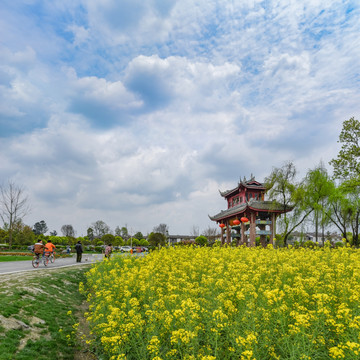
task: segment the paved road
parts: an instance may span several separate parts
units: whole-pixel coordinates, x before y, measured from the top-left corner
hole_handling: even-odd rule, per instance
[[[5,274],[9,274],[18,272],[31,271],[40,271],[46,269],[59,268],[73,266],[80,266],[85,265],[90,263],[94,263],[97,261],[103,261],[103,254],[83,254],[82,261],[81,263],[76,263],[76,254],[71,258],[57,258],[54,263],[50,263],[45,267],[43,263],[40,263],[39,268],[33,268],[31,260],[25,261],[0,262],[0,276]]]

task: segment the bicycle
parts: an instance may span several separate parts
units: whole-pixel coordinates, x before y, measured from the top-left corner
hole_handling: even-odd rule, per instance
[[[34,254],[33,260],[32,261],[32,265],[34,268],[38,268],[41,260],[40,259],[40,254]],[[44,264],[44,266],[47,266],[49,261],[49,258],[46,256],[45,255],[42,259],[42,260]]]
[[[55,259],[55,253],[53,252],[47,253],[49,252],[45,253],[45,257],[48,257],[48,260],[52,263],[54,263]]]

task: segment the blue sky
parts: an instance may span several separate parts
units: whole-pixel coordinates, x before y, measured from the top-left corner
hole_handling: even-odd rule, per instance
[[[356,1],[296,0],[238,1],[103,0],[5,1],[0,4],[0,179],[3,185],[10,179],[23,186],[29,194],[32,211],[23,221],[30,225],[44,219],[51,230],[59,231],[62,225],[71,223],[80,236],[94,221],[103,220],[112,228],[127,225],[130,231],[147,233],[160,223],[169,224],[170,233],[188,234],[195,225],[201,230],[213,225],[207,216],[227,207],[218,190],[233,188],[241,177],[254,174],[260,182],[276,167],[291,159],[302,176],[321,161],[327,164],[339,151],[338,137],[344,121],[353,116],[359,120],[360,104],[360,4]]]

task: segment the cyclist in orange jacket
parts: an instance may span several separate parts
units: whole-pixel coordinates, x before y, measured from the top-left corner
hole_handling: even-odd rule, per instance
[[[51,241],[52,240],[48,240],[47,244],[45,246],[45,255],[48,256],[53,253],[54,253],[54,251],[56,247]]]

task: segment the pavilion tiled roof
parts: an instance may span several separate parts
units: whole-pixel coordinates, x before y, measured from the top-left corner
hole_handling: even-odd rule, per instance
[[[242,186],[249,189],[259,189],[264,190],[266,189],[263,184],[260,183],[255,180],[255,178],[251,178],[250,180],[243,179],[245,180],[239,182],[237,187],[234,188],[229,190],[223,191],[221,191],[219,190],[221,196],[226,197],[232,193],[235,192]]]
[[[214,221],[218,221],[232,216],[238,214],[244,213],[246,209],[274,212],[281,213],[291,211],[294,207],[286,206],[284,207],[283,205],[275,201],[266,201],[256,200],[253,198],[246,202],[242,203],[226,210],[224,210],[217,214],[213,216],[208,215],[210,219]]]

